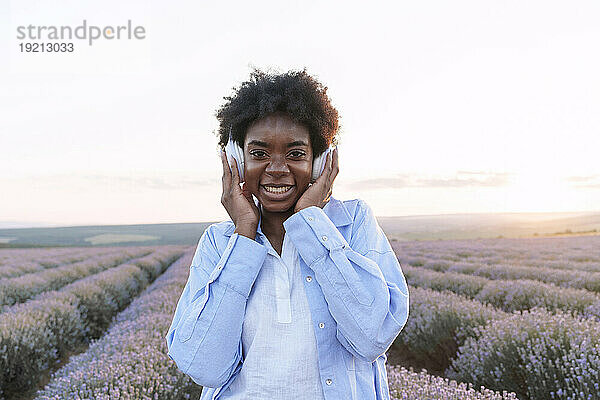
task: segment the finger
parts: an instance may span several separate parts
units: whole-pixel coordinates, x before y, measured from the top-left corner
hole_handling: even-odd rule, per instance
[[[332,189],[330,186],[327,194],[324,199],[324,204],[325,204],[329,201],[332,194]]]
[[[245,181],[242,185],[242,192],[245,197],[250,201],[253,203],[254,203],[252,196],[252,193],[248,190],[246,182]]]
[[[237,186],[239,189],[240,179],[238,168],[237,161],[234,157],[232,165],[232,176],[233,184]]]
[[[329,151],[326,158],[326,168],[327,174],[328,176],[331,172],[331,171],[332,151]]]
[[[231,185],[231,173],[227,159],[227,155],[225,151],[222,151],[221,155],[221,159],[223,168],[223,172],[222,181],[224,188],[227,186],[227,187]]]
[[[258,207],[256,204],[252,195],[252,193],[248,188],[247,183],[244,181],[242,184],[242,191],[243,195],[247,198],[253,208],[258,211]]]
[[[330,182],[333,183],[339,171],[339,159],[337,147],[333,150],[332,163],[332,169],[330,177]]]

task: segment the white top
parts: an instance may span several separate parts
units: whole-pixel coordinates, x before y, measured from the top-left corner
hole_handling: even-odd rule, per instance
[[[316,340],[309,307],[301,276],[298,252],[288,235],[284,235],[281,258],[261,231],[260,224],[257,230],[257,240],[267,247],[268,254],[248,298],[242,332],[243,362],[240,373],[219,399],[240,399],[266,400],[281,399],[312,400],[324,399],[319,370]]]

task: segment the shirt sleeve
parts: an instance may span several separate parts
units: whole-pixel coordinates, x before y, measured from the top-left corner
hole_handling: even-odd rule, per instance
[[[203,234],[199,242],[193,258],[188,279],[177,305],[173,320],[166,337],[169,357],[176,363],[180,370],[188,375],[199,385],[214,388],[221,387],[233,376],[241,364],[242,352],[241,334],[246,304],[249,294],[267,254],[266,247],[251,239],[237,233],[231,236],[224,252],[219,255],[214,240],[212,225]]]
[[[289,217],[284,223],[285,233],[289,234],[301,257],[314,272],[315,278],[321,287],[330,312],[337,324],[337,338],[344,347],[356,357],[373,362],[388,349],[404,326],[408,318],[409,300],[408,288],[400,265],[390,244],[377,222],[370,207],[360,199],[355,216],[349,244],[344,237],[321,208],[314,206],[303,209]]]

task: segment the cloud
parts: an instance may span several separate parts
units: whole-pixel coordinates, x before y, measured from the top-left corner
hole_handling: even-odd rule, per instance
[[[571,183],[573,187],[580,188],[600,188],[600,174],[591,174],[593,175],[581,176],[573,176],[565,178],[565,181]]]
[[[352,189],[359,189],[368,190],[375,189],[392,188],[396,189],[412,187],[425,187],[434,188],[441,187],[445,188],[478,187],[495,187],[506,186],[509,182],[510,173],[503,173],[472,171],[457,171],[453,177],[432,177],[423,175],[405,174],[399,174],[393,177],[386,178],[384,177],[356,181],[346,185]]]

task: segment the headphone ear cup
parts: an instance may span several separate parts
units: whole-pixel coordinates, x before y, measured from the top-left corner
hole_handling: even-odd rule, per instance
[[[316,181],[319,177],[324,169],[327,156],[331,149],[329,147],[327,150],[313,160],[312,174],[311,178],[312,182]]]

